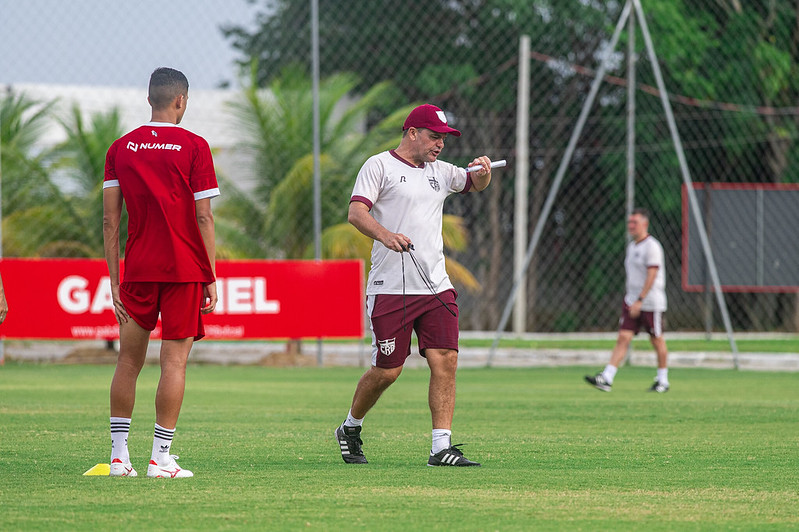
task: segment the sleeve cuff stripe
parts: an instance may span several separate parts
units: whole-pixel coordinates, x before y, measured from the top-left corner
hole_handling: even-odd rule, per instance
[[[197,200],[208,198],[212,198],[220,195],[220,191],[219,188],[210,189],[194,193],[194,199]]]

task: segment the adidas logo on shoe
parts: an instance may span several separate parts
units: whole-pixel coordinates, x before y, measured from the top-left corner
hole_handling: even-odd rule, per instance
[[[433,455],[432,450],[428,462],[427,466],[457,466],[461,467],[466,466],[479,466],[482,464],[466,459],[459,447],[463,444],[456,444]]]
[[[342,458],[346,463],[355,464],[364,464],[368,463],[362,451],[362,441],[360,437],[361,427],[347,427],[342,425],[335,430],[334,434],[336,439],[339,444]]]
[[[610,392],[611,390],[612,384],[608,382],[605,378],[602,373],[599,373],[594,376],[584,376],[585,381],[602,391]]]

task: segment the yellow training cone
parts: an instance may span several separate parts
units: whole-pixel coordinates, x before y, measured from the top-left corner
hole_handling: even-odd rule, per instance
[[[83,474],[83,476],[109,476],[110,472],[110,464],[100,463],[92,467]]]

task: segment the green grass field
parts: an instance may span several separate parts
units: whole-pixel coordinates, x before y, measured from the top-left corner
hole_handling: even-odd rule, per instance
[[[543,334],[538,339],[514,338],[502,338],[497,345],[501,348],[534,349],[592,349],[610,351],[614,346],[616,338],[606,339],[560,338]],[[739,335],[735,337],[739,352],[764,353],[799,353],[799,335],[788,335],[772,338],[754,338],[750,335]],[[669,351],[706,352],[731,351],[730,342],[725,338],[714,338],[709,340],[698,338],[673,337],[667,333],[666,338]],[[491,334],[483,338],[463,337],[458,340],[461,347],[490,347],[495,339]],[[651,345],[645,334],[640,334],[632,341],[635,350],[651,350]],[[371,336],[362,341],[367,345],[371,344]]]
[[[663,395],[646,393],[655,370],[623,367],[611,393],[600,393],[582,382],[582,376],[597,368],[461,369],[453,443],[465,442],[465,456],[483,462],[483,468],[426,468],[430,425],[426,401],[427,371],[407,369],[367,418],[363,431],[368,466],[347,465],[342,462],[332,432],[345,416],[360,368],[282,369],[260,367],[193,365],[189,370],[186,398],[173,449],[196,477],[181,481],[146,479],[154,419],[153,398],[159,369],[148,365],[140,378],[130,440],[131,453],[139,478],[84,477],[82,473],[98,462],[109,462],[108,391],[112,366],[43,365],[10,363],[0,369],[0,530],[118,529],[427,530],[627,530],[799,529],[799,395],[795,373],[736,372],[732,370],[672,369],[672,391]]]
[[[615,339],[568,339],[560,338],[529,340],[525,339],[508,339],[500,340],[498,347],[505,348],[534,349],[595,349],[609,351],[615,346]],[[737,338],[736,343],[739,352],[770,353],[799,353],[799,336],[792,336],[784,338],[764,339]],[[711,339],[713,340],[672,338],[666,333],[666,339],[669,351],[706,352],[731,351],[730,342],[725,339]],[[489,347],[494,342],[492,338],[477,339],[473,338],[460,338],[459,345],[466,347]],[[637,350],[652,350],[651,345],[645,334],[640,334],[637,338],[633,340],[633,348]]]

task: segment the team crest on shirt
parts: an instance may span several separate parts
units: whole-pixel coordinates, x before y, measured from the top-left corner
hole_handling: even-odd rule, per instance
[[[155,130],[151,130],[151,132],[152,136],[156,137],[158,136],[156,131]]]
[[[428,176],[427,178],[431,186],[436,192],[440,191],[440,186],[436,179],[435,180],[435,176]]]
[[[382,354],[386,356],[390,356],[394,352],[395,348],[395,337],[390,339],[382,340],[378,340],[379,347]]]

